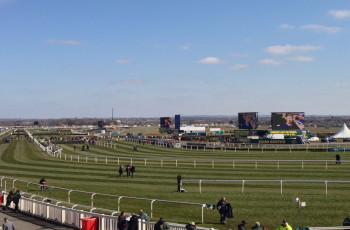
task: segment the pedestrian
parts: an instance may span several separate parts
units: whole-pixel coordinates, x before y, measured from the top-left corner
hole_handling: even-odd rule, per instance
[[[117,224],[118,230],[126,230],[127,224],[126,218],[125,216],[125,212],[121,212],[120,216],[118,217]]]
[[[19,206],[18,208],[19,201],[21,197],[20,190],[18,189],[14,194],[13,201],[15,205],[15,207],[14,211],[17,212],[19,211]]]
[[[134,151],[137,151],[137,147],[138,146],[134,145]]]
[[[123,165],[120,165],[119,170],[119,178],[121,178],[123,174]]]
[[[167,222],[165,222],[163,217],[160,217],[159,221],[154,225],[154,230],[169,230],[170,228],[170,227]]]
[[[242,220],[241,224],[238,225],[238,230],[246,230],[247,222],[244,220]]]
[[[3,208],[3,210],[9,209],[8,208],[13,200],[15,192],[17,191],[17,188],[13,187],[9,192],[8,196],[7,194],[6,204]]]
[[[126,168],[127,176],[128,178],[130,175],[130,171],[131,167],[130,164],[131,163],[127,164]]]
[[[255,224],[252,228],[252,230],[262,230],[262,228],[259,222],[255,222]]]
[[[150,221],[150,219],[147,214],[148,213],[144,212],[141,208],[141,210],[139,210],[139,217],[141,220]]]
[[[132,214],[128,223],[128,230],[138,230],[138,218],[136,214],[132,213]]]
[[[3,222],[2,229],[5,230],[15,230],[15,228],[12,222],[7,219],[9,218],[5,217],[4,220],[4,224]]]
[[[336,156],[336,164],[341,164],[341,158],[339,153],[337,153]]]
[[[220,214],[220,224],[226,224],[225,220],[226,216],[226,210],[227,202],[225,197],[221,197],[223,198],[217,203],[217,208]]]
[[[89,145],[86,146],[87,151],[89,151]]]
[[[185,226],[186,230],[196,230],[195,222],[191,222]]]
[[[135,168],[134,164],[132,164],[130,170],[132,177],[133,178],[134,178]]]
[[[287,220],[283,220],[281,226],[276,229],[277,230],[292,230],[292,227],[288,224]]]
[[[41,191],[44,191],[45,189],[45,185],[47,181],[46,178],[41,178],[39,182],[39,183],[41,187]]]

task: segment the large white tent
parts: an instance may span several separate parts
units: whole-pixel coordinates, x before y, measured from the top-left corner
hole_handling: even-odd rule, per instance
[[[344,123],[343,127],[335,134],[331,137],[336,138],[350,138],[350,131],[348,127],[347,127],[345,123]]]

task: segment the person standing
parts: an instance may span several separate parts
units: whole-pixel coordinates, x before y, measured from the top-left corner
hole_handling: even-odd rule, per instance
[[[128,230],[138,230],[138,218],[136,214],[132,213],[130,219],[128,223]]]
[[[131,163],[127,164],[126,168],[127,176],[128,178],[130,176],[130,172],[131,168],[130,164]]]
[[[247,223],[244,219],[239,226],[238,224],[238,230],[246,230]]]
[[[339,153],[337,153],[336,156],[336,164],[341,164],[341,158]]]
[[[282,223],[282,225],[275,230],[292,230],[292,227],[288,224],[287,220],[283,220]]]
[[[135,168],[134,164],[132,164],[130,170],[132,177],[133,178],[134,178]]]
[[[223,198],[217,203],[217,208],[220,214],[220,224],[226,224],[225,220],[226,216],[226,210],[227,202],[225,197],[221,197]]]
[[[118,218],[117,224],[118,230],[125,230],[127,226],[127,221],[125,216],[125,212],[121,212],[120,216]]]
[[[4,224],[3,222],[2,229],[5,230],[15,230],[15,228],[12,222],[7,219],[9,218],[5,217],[4,220]]]
[[[6,204],[3,208],[3,210],[9,209],[8,208],[13,200],[15,192],[17,191],[17,188],[13,187],[10,191],[8,195],[7,194]]]
[[[18,189],[15,193],[13,199],[14,205],[15,203],[15,207],[14,211],[17,212],[19,211],[19,206],[18,206],[20,198],[21,198],[20,190]]]
[[[123,174],[123,165],[120,165],[119,170],[119,178],[121,178]]]
[[[45,191],[45,185],[47,181],[46,178],[41,178],[39,182],[39,183],[41,187],[41,191]]]

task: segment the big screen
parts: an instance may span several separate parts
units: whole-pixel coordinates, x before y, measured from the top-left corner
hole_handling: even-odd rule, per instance
[[[247,129],[251,130],[252,129],[256,129],[258,125],[258,119],[257,112],[248,112],[246,113],[238,113],[238,117],[239,129]]]
[[[172,126],[172,121],[170,117],[161,117],[160,120],[160,126],[163,128],[171,128]]]
[[[272,130],[299,130],[297,129],[303,130],[305,127],[305,113],[303,112],[273,112],[275,113],[271,113],[271,122]]]

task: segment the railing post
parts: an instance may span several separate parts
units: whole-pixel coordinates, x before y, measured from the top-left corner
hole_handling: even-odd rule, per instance
[[[97,157],[95,157],[95,163],[97,163]]]
[[[281,179],[280,184],[280,190],[282,196],[283,190],[283,181]]]
[[[72,154],[71,156],[71,162],[72,160]]]
[[[118,212],[120,212],[120,200],[124,197],[122,196],[118,198]]]
[[[196,167],[196,161],[194,159],[194,167]]]
[[[235,165],[233,160],[232,163],[233,168],[235,168]]]
[[[78,154],[77,159],[78,163],[80,158]]]
[[[91,196],[91,207],[94,207],[94,203],[93,198],[96,193],[93,193]]]
[[[176,159],[176,168],[177,166],[178,161]]]
[[[277,168],[279,171],[279,160],[277,163]]]
[[[244,185],[245,181],[243,179],[242,181],[242,195],[244,192]]]
[[[107,161],[108,158],[106,156],[106,164],[108,164],[108,159]]]
[[[146,157],[144,160],[144,165],[146,166],[147,165],[146,161]]]
[[[304,162],[302,160],[302,169],[304,169]]]
[[[88,157],[86,155],[85,159],[86,157],[86,164],[88,161]]]
[[[71,189],[68,193],[68,203],[70,203],[70,194],[72,191]]]
[[[204,212],[203,208],[204,210],[204,206],[203,204],[201,209],[202,209],[201,215],[202,213],[201,218],[202,216],[202,224],[204,224]]]
[[[328,162],[326,160],[325,164],[326,162],[326,171],[328,168]]]
[[[161,160],[161,167],[163,167],[163,160]]]
[[[327,187],[328,182],[326,180],[325,182],[325,192],[327,196],[328,194],[328,185]]]
[[[255,169],[257,169],[257,161],[255,161]]]
[[[201,181],[203,180],[199,180],[199,191],[201,194]]]
[[[12,183],[12,188],[16,186],[14,185],[16,180],[18,179],[14,179]]]
[[[153,203],[157,200],[152,200],[151,203],[151,220],[153,217]]]

